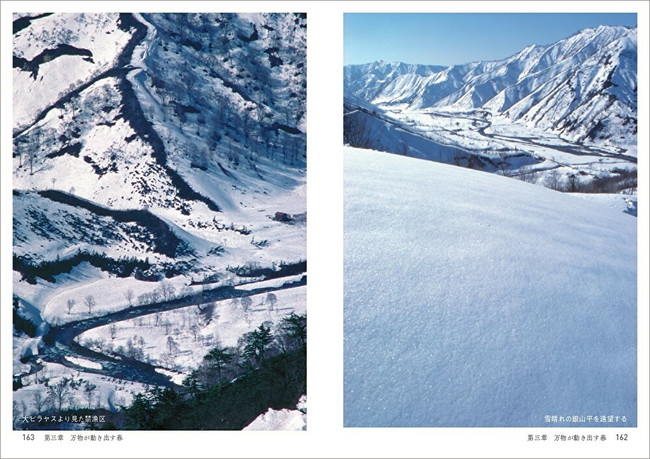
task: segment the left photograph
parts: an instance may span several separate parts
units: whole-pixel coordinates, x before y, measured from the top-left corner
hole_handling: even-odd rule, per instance
[[[85,14],[32,13],[13,15],[13,423],[14,430],[307,430],[306,193],[306,85],[307,15],[303,13],[217,14]]]

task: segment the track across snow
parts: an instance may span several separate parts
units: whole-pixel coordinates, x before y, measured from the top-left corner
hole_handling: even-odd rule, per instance
[[[541,426],[624,427],[636,425],[636,218],[603,205],[496,175],[374,151],[346,148],[344,154],[345,205],[344,362],[345,426]]]

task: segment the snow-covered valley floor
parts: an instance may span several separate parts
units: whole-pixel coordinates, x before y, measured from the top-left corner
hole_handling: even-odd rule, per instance
[[[636,425],[637,219],[610,206],[496,175],[374,151],[346,148],[344,152],[344,411],[345,427],[427,426],[628,427]]]
[[[515,123],[486,111],[477,110],[469,111],[425,109],[412,110],[405,107],[381,106],[370,109],[353,109],[357,101],[349,102],[346,145],[378,150],[496,173],[520,179],[529,183],[538,183],[556,190],[594,192],[601,193],[607,191],[598,181],[617,176],[626,175],[634,179],[609,191],[625,191],[631,201],[636,202],[637,145],[616,148],[596,143],[575,142],[543,129]]]

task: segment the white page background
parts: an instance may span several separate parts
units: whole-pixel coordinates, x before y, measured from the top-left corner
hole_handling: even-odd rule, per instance
[[[648,457],[648,212],[648,54],[648,2],[305,2],[153,2],[2,2],[1,33],[2,60],[1,213],[1,315],[1,457],[141,457],[547,457]],[[12,12],[89,12],[259,12],[307,12],[308,30],[308,253],[309,270],[308,293],[308,430],[304,432],[257,432],[191,431],[143,432],[121,431],[123,442],[79,443],[69,442],[70,432],[64,432],[64,442],[44,442],[45,432],[12,431],[12,389],[10,384],[12,368],[11,268],[12,236],[11,118],[12,108],[11,32]],[[347,12],[638,12],[638,95],[639,189],[638,234],[639,265],[638,318],[638,428],[475,428],[343,429],[343,178],[342,155],[343,47],[343,16]],[[601,434],[608,436],[607,442],[553,442],[554,435]],[[549,436],[548,442],[529,442],[528,435]],[[35,441],[24,441],[23,433],[35,433]],[[628,434],[628,441],[616,441],[616,433]]]

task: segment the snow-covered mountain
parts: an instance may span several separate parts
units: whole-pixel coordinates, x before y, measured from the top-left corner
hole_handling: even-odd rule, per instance
[[[589,202],[574,194],[563,193],[488,173],[376,151],[344,148],[344,317],[345,337],[344,366],[345,425],[349,427],[636,427],[637,235],[636,219],[598,201]]]
[[[269,331],[293,313],[305,312],[306,217],[306,13],[202,14],[92,14],[15,14],[13,25],[13,170],[14,426],[33,429],[33,423],[19,421],[18,416],[79,407],[84,396],[78,392],[82,379],[93,391],[82,405],[112,411],[132,400],[145,384],[178,386],[200,363],[212,346],[243,347],[243,336],[264,325]],[[50,388],[55,384],[69,394],[53,404]],[[162,317],[167,328],[161,333]]]
[[[344,85],[346,97],[353,96],[386,109],[412,110],[434,109],[452,112],[488,112],[491,116],[556,133],[564,139],[576,142],[594,142],[611,145],[633,145],[637,128],[637,29],[618,26],[601,26],[594,29],[585,29],[568,38],[546,46],[533,45],[506,59],[487,62],[476,62],[444,68],[432,66],[379,62],[369,64],[345,66]]]
[[[15,218],[15,254],[23,259],[41,262],[62,258],[80,250],[143,258],[152,251],[150,262],[178,263],[182,257],[199,270],[229,263],[240,264],[253,260],[267,264],[304,258],[304,248],[295,242],[305,227],[273,219],[276,212],[304,215],[306,58],[306,20],[304,15],[260,14],[48,14],[32,17],[16,15],[14,27],[14,201],[21,218]],[[160,251],[159,230],[171,233],[174,249]],[[83,222],[88,231],[69,230],[72,220]],[[120,224],[135,227],[128,235],[116,236]],[[36,230],[45,221],[53,228],[45,232]],[[266,241],[264,250],[257,244]]]

